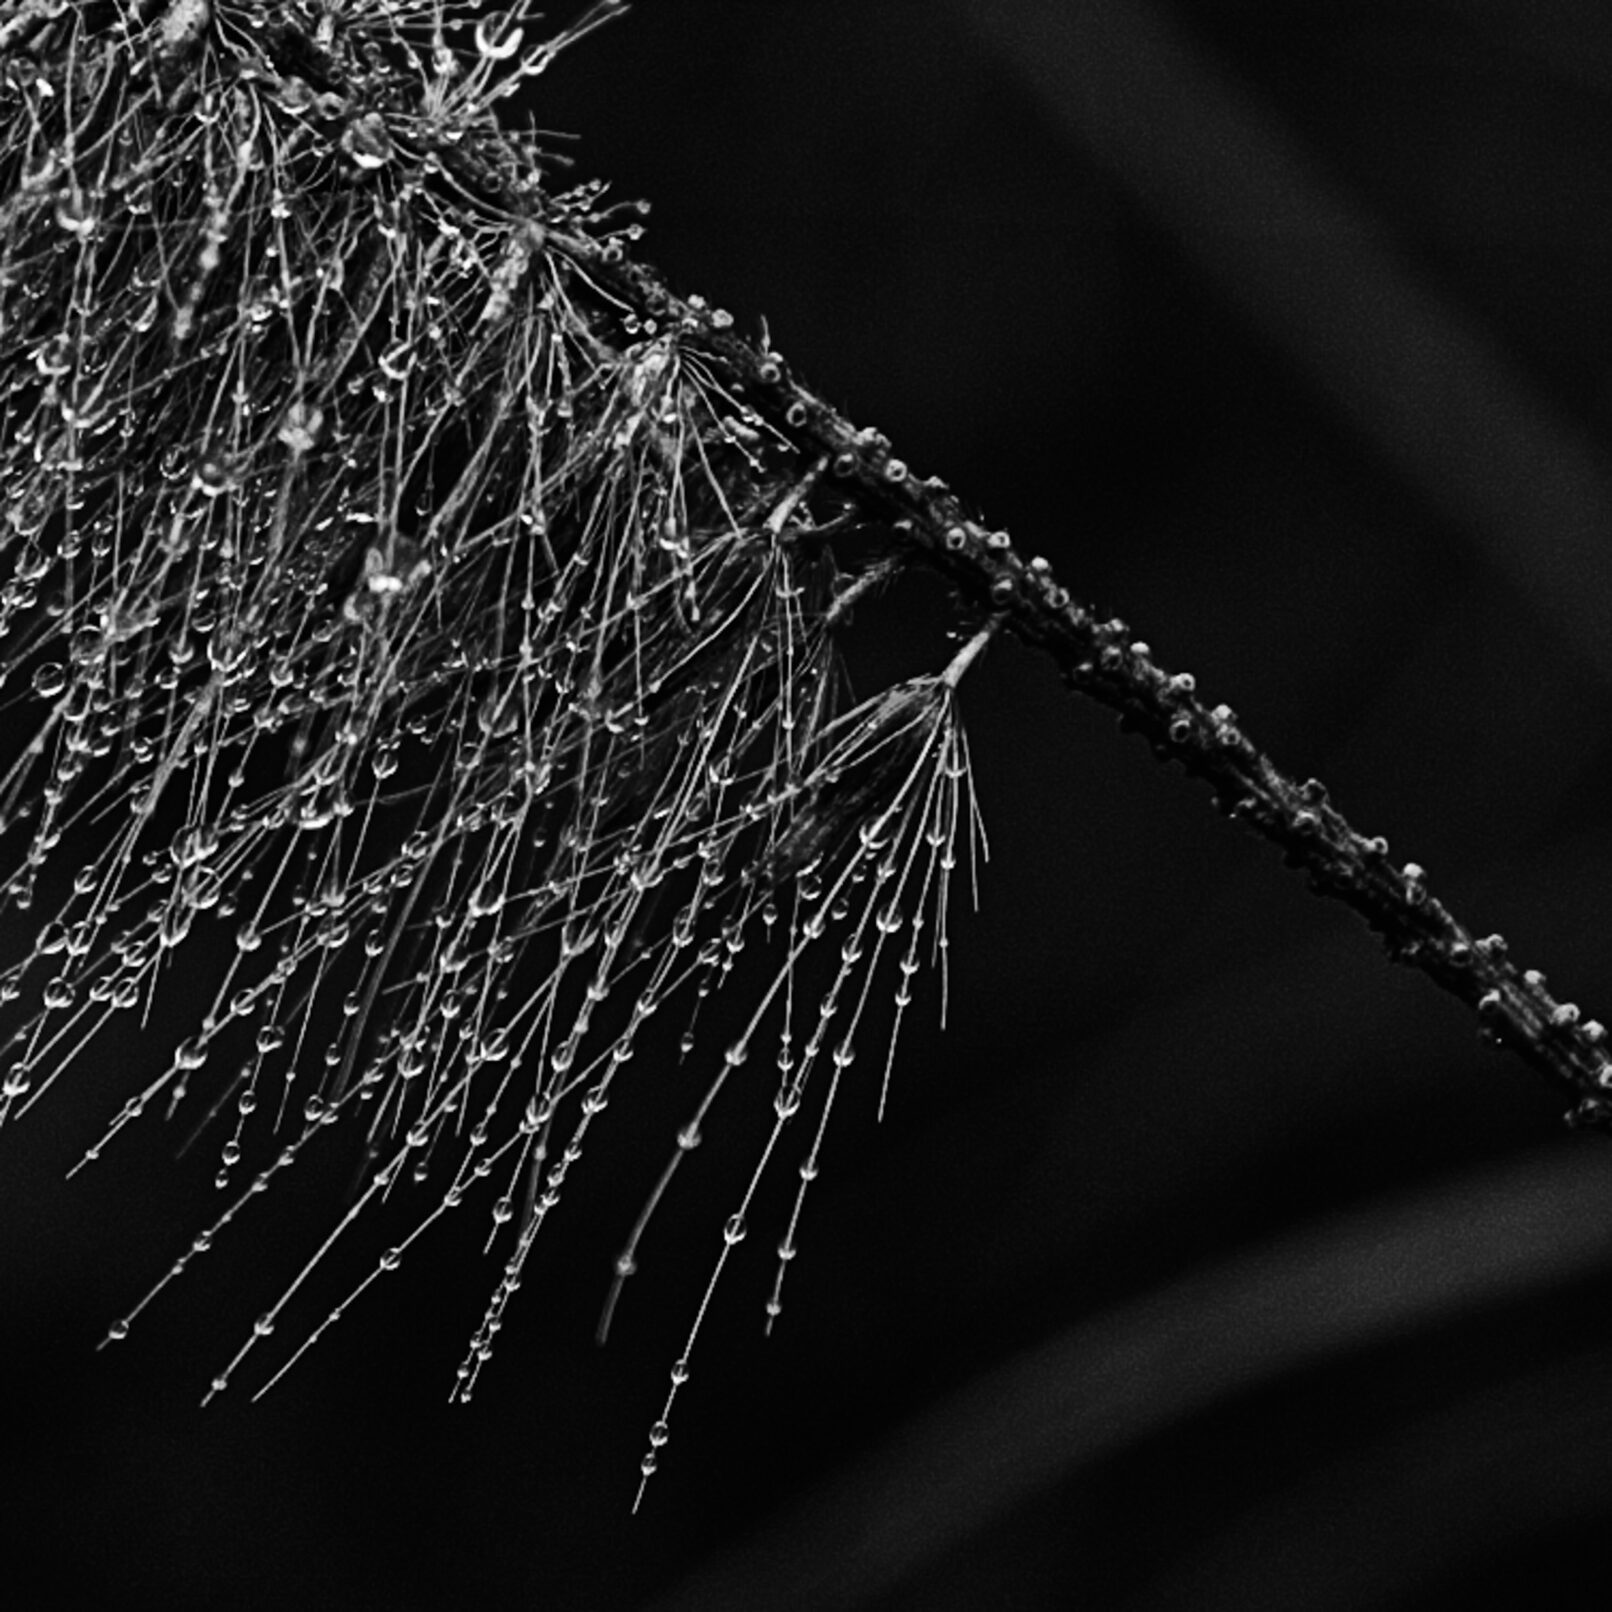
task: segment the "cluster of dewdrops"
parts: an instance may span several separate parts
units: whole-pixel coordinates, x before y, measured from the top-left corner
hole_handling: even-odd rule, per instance
[[[351,1228],[411,1187],[423,1195],[412,1227],[311,1331],[281,1373],[445,1214],[485,1191],[503,1270],[455,1381],[469,1397],[542,1227],[660,1009],[681,1002],[680,1056],[698,1063],[701,1003],[743,988],[748,1028],[721,1053],[616,1266],[612,1311],[651,1215],[758,1039],[773,1036],[773,1129],[735,1212],[673,1378],[673,1392],[766,1166],[802,1130],[800,1182],[767,1308],[771,1321],[835,1097],[852,1067],[875,979],[894,973],[897,1029],[923,963],[945,960],[947,887],[960,847],[981,844],[954,692],[978,639],[940,676],[910,680],[846,710],[834,638],[845,599],[819,537],[819,474],[683,338],[619,305],[587,273],[634,235],[595,185],[549,195],[534,148],[473,126],[508,84],[537,73],[557,49],[510,15],[476,18],[469,57],[442,53],[450,7],[378,4],[308,11],[315,47],[350,66],[339,88],[311,86],[268,49],[276,7],[170,5],[147,52],[59,21],[56,52],[0,60],[0,424],[7,504],[0,537],[0,894],[41,917],[28,955],[0,973],[0,1123],[33,1107],[109,1024],[157,1004],[180,956],[219,960],[211,1006],[83,1158],[145,1114],[203,1101],[215,1119],[223,1210],[107,1335],[112,1341],[332,1126],[362,1135],[364,1181],[341,1218],[212,1385],[219,1392]],[[616,7],[598,5],[557,41],[579,37]],[[738,959],[755,937],[770,960],[747,974]],[[667,1437],[663,1411],[642,1473]],[[378,47],[408,42],[404,67]]]

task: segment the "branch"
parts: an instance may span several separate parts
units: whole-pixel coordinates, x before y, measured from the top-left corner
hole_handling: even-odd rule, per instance
[[[1568,1123],[1612,1130],[1612,1069],[1604,1025],[1548,993],[1543,973],[1513,965],[1501,935],[1478,937],[1431,894],[1421,866],[1391,861],[1386,839],[1360,833],[1331,802],[1321,781],[1294,779],[1247,736],[1229,706],[1205,704],[1191,674],[1168,672],[1124,621],[1102,619],[1055,580],[1045,559],[1023,557],[1006,532],[986,530],[942,481],[916,479],[879,433],[858,429],[793,374],[777,353],[746,342],[705,306],[679,297],[642,263],[606,263],[591,243],[567,242],[608,289],[645,315],[676,324],[696,346],[720,360],[761,414],[810,453],[829,454],[835,475],[909,540],[914,554],[952,581],[977,608],[1000,612],[1018,640],[1051,656],[1069,688],[1119,713],[1122,727],[1142,734],[1161,761],[1174,761],[1213,789],[1217,807],[1278,847],[1289,864],[1307,872],[1312,890],[1345,903],[1363,916],[1393,961],[1415,967],[1477,1012],[1484,1041],[1508,1049],[1564,1085],[1576,1100]]]

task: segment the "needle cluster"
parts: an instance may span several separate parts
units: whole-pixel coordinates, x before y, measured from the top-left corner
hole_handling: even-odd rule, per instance
[[[634,1269],[643,1228],[730,1083],[763,1088],[777,1120],[717,1260],[740,1239],[761,1170],[801,1130],[803,1196],[876,979],[893,979],[898,1023],[922,965],[944,957],[948,881],[959,852],[981,844],[954,693],[990,629],[972,637],[945,670],[851,701],[836,640],[863,580],[839,571],[829,542],[862,524],[855,500],[723,378],[679,324],[634,311],[589,271],[621,258],[642,224],[594,183],[561,188],[541,139],[498,130],[495,103],[618,8],[600,3],[560,35],[536,41],[528,18],[405,0],[69,5],[23,0],[0,19],[0,758],[0,895],[39,920],[30,952],[1,973],[0,1121],[27,1113],[120,1015],[144,1016],[182,958],[228,955],[212,1004],[85,1157],[147,1113],[205,1109],[227,1207],[108,1335],[120,1339],[143,1308],[329,1131],[362,1141],[363,1176],[340,1220],[213,1383],[217,1393],[344,1240],[388,1200],[415,1194],[414,1230],[380,1254],[363,1290],[452,1208],[479,1201],[503,1268],[455,1383],[469,1397],[542,1230],[608,1104],[627,1095],[648,1020],[681,1011],[684,1057],[699,1058],[698,1004],[729,984],[747,941],[766,953],[738,1041],[712,1052],[710,1086],[617,1264],[617,1290]],[[774,1315],[802,1204],[797,1196],[768,1309]],[[801,983],[806,956],[829,956],[825,986]],[[766,1039],[770,1072],[741,1067]],[[341,1316],[349,1291],[291,1358]]]

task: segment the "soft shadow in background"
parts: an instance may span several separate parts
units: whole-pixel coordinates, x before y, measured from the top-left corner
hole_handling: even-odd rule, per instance
[[[345,1182],[339,1162],[248,1222],[111,1354],[92,1345],[210,1214],[211,1141],[180,1165],[155,1126],[67,1185],[60,1177],[161,1052],[164,1028],[98,1056],[0,1145],[0,1253],[7,1383],[0,1559],[37,1605],[421,1608],[852,1605],[899,1608],[1463,1606],[1476,1596],[1586,1606],[1608,1517],[1612,1149],[1559,1130],[1560,1101],[1522,1066],[1481,1050],[1461,1009],[1381,960],[1358,921],[1329,907],[1025,653],[1004,644],[969,681],[965,699],[992,851],[978,912],[955,922],[951,1029],[937,1033],[932,992],[910,1021],[883,1127],[870,1083],[840,1113],[775,1338],[760,1337],[775,1234],[763,1217],[724,1286],[643,1515],[628,1520],[639,1455],[759,1128],[741,1093],[657,1224],[607,1350],[590,1343],[614,1255],[702,1073],[667,1071],[609,1113],[621,1141],[586,1161],[470,1410],[443,1403],[492,1273],[461,1226],[360,1308],[264,1403],[194,1401],[326,1225]],[[1608,945],[1612,554],[1612,52],[1601,6],[1490,0],[1364,4],[645,0],[541,82],[536,120],[578,133],[578,168],[655,202],[645,255],[773,340],[851,418],[886,430],[918,474],[941,473],[1080,595],[1122,616],[1297,773],[1321,775],[1357,824],[1428,867],[1437,892],[1590,1011],[1612,1016]],[[944,595],[916,577],[860,616],[850,652],[865,684],[940,662]]]

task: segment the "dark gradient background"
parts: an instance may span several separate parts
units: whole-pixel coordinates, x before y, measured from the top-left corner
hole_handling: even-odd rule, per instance
[[[740,1092],[660,1217],[605,1351],[590,1340],[612,1259],[697,1088],[671,1068],[607,1116],[618,1141],[584,1161],[470,1409],[445,1399],[494,1272],[469,1224],[436,1238],[261,1403],[195,1401],[334,1215],[342,1167],[279,1192],[107,1354],[92,1345],[211,1215],[211,1143],[175,1166],[176,1134],[141,1126],[70,1184],[61,1177],[162,1052],[161,1037],[104,1048],[0,1143],[0,1569],[12,1607],[471,1608],[1289,1609],[1604,1606],[1612,1486],[1612,1147],[1560,1128],[1561,1099],[1521,1064],[1481,1048],[1462,1008],[1407,971],[1099,711],[1070,703],[1048,666],[1004,643],[969,677],[963,693],[992,853],[977,914],[957,914],[949,1030],[921,995],[881,1126],[871,1065],[840,1111],[774,1338],[760,1329],[787,1194],[774,1193],[720,1293],[643,1514],[628,1517],[641,1449],[758,1137],[764,1096]],[[538,83],[537,122],[577,133],[578,168],[656,204],[643,254],[773,342],[854,421],[881,427],[918,474],[940,473],[1081,597],[1121,616],[1297,775],[1319,774],[1357,826],[1427,866],[1435,892],[1590,1012],[1612,1017],[1612,623],[1612,22],[1600,0],[994,0],[642,0]],[[860,615],[849,648],[860,687],[942,662],[945,591],[916,575]]]

